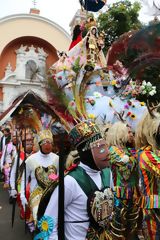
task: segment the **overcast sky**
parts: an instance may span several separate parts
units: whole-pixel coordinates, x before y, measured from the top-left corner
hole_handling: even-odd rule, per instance
[[[40,16],[46,17],[47,18],[57,23],[61,26],[68,32],[70,33],[69,24],[77,10],[80,8],[79,0],[36,0],[37,3],[36,6],[40,11]],[[33,4],[34,0],[0,0],[0,18],[10,15],[14,14],[25,13],[29,13],[30,9],[34,6]],[[142,15],[141,13],[141,20],[146,21],[146,19],[148,19],[147,15]],[[107,3],[116,2],[115,0],[108,0]]]

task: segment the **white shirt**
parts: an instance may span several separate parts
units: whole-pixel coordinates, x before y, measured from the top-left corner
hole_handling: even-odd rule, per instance
[[[17,151],[13,159],[13,162],[10,174],[10,186],[12,190],[15,190],[16,188],[16,174],[17,166],[18,168],[21,166],[21,165],[24,159],[21,159],[20,157],[19,162],[19,166],[18,166],[17,165],[18,157]],[[32,154],[28,154],[28,158],[29,156],[30,155]],[[26,154],[26,159],[27,157],[27,152]]]
[[[40,152],[42,151],[38,151],[27,158],[26,163],[26,185],[28,182],[29,176],[31,177],[30,188],[30,193],[32,193],[35,188],[39,186],[38,185],[35,174],[35,169],[40,166],[45,167],[47,167],[53,165],[56,167],[56,168],[58,172],[59,164],[59,156],[54,153],[44,154]],[[21,196],[25,196],[24,195],[25,190],[24,192],[25,187],[24,180],[24,172],[22,176],[21,187],[21,192],[20,190]]]
[[[65,189],[64,198],[65,199],[64,206],[65,210],[64,214],[65,218],[65,240],[85,240],[88,228],[89,227],[89,220],[87,212],[87,197],[75,179],[71,176],[67,175],[64,180],[64,185]],[[50,235],[49,240],[58,240],[57,224],[58,216],[58,187],[57,187],[54,192],[53,192],[48,205],[47,207],[44,215],[52,217],[54,219],[55,227],[53,230],[52,234]],[[100,172],[92,169],[85,165],[81,163],[80,164],[80,165],[92,179],[100,190],[102,187],[102,182]],[[72,222],[75,221],[87,221],[88,219],[88,222],[74,223]]]

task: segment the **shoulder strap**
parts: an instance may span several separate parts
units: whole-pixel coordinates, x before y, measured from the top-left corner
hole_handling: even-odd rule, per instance
[[[103,169],[101,174],[102,178],[103,187],[105,188],[110,187],[110,185],[111,173],[110,168],[107,168]]]
[[[86,195],[89,196],[91,192],[93,192],[97,190],[97,191],[99,190],[97,186],[91,178],[82,167],[78,166],[75,170],[69,173],[69,175],[73,177],[77,182],[80,186]]]

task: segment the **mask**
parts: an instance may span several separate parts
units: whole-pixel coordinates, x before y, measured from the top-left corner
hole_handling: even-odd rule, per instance
[[[102,169],[109,166],[109,161],[110,157],[109,156],[109,152],[108,147],[105,140],[101,138],[101,139],[98,140],[92,143],[90,143],[90,146],[93,158],[96,165],[99,169]]]

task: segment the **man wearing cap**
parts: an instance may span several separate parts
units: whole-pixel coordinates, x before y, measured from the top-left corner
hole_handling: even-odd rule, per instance
[[[113,201],[113,196],[111,188],[110,188],[112,184],[109,166],[109,155],[108,148],[105,141],[102,137],[98,128],[93,122],[85,121],[76,125],[71,131],[69,135],[73,145],[77,148],[80,158],[80,164],[74,169],[68,172],[64,179],[64,199],[59,199],[60,202],[64,201],[64,239],[63,236],[63,232],[59,232],[60,226],[59,212],[62,210],[58,209],[58,193],[60,186],[53,188],[51,194],[51,187],[46,190],[40,202],[38,214],[38,228],[40,229],[40,233],[36,235],[35,240],[40,239],[47,235],[49,240],[54,240],[63,239],[68,240],[103,239],[107,239],[108,233],[106,229],[112,211]],[[45,211],[41,211],[43,207]],[[48,199],[48,206],[47,203],[46,199]],[[47,225],[47,228],[43,227]]]
[[[30,208],[32,215],[34,223],[36,223],[37,215],[37,211],[40,199],[44,190],[48,185],[52,181],[50,177],[52,175],[57,174],[58,170],[59,160],[59,156],[52,152],[53,142],[52,133],[48,130],[42,130],[38,135],[38,137],[39,151],[33,154],[27,158],[26,163],[26,168],[23,174],[21,184],[21,189],[20,196],[23,207],[24,209],[27,204]],[[29,203],[27,200],[25,194],[26,186],[29,180],[30,178],[30,194]]]

